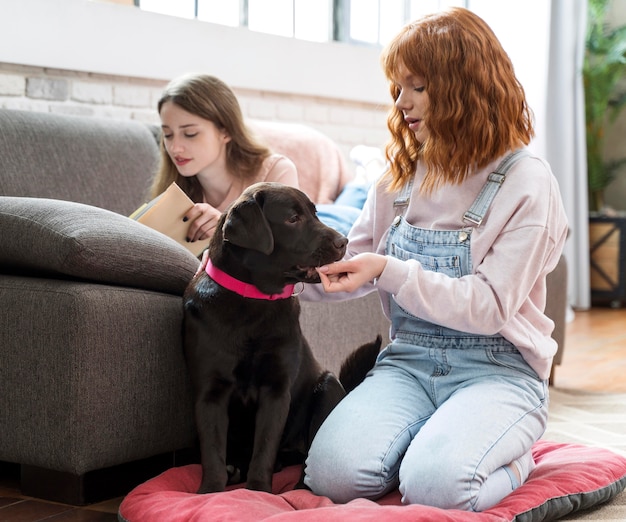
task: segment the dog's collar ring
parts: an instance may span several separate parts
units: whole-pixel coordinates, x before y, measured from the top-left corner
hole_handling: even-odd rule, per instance
[[[291,295],[292,297],[296,297],[300,295],[304,291],[305,287],[304,283],[302,282],[298,282],[294,287],[294,289]]]

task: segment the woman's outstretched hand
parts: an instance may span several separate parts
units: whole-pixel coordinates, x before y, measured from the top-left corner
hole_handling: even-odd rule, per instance
[[[387,261],[385,257],[381,255],[372,253],[362,253],[346,261],[340,261],[319,267],[317,270],[319,274],[324,290],[329,293],[342,292],[353,292],[364,284],[380,276],[386,265]]]

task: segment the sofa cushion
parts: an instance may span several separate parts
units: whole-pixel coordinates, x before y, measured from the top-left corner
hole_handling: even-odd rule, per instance
[[[143,122],[114,118],[78,116],[44,112],[0,109],[0,156],[2,163],[0,170],[0,194],[6,196],[47,198],[77,202],[111,210],[127,216],[148,198],[148,190],[159,160],[158,145],[149,128]]]
[[[83,204],[59,200],[19,197],[0,197],[0,229],[2,236],[0,252],[0,266],[16,273],[76,278],[102,283],[135,287],[181,295],[194,274],[199,262],[189,251],[168,237],[126,217],[107,210]]]

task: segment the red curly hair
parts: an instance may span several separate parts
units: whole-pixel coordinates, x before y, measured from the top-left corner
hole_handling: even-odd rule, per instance
[[[419,142],[404,120],[404,114],[394,104],[388,116],[388,126],[392,136],[385,149],[390,168],[386,177],[390,190],[398,190],[414,175],[419,158],[425,162],[427,171],[421,190],[428,193],[444,183],[459,184],[474,172],[508,151],[528,144],[534,134],[531,111],[526,102],[524,90],[515,75],[512,63],[490,27],[479,17],[470,11],[462,8],[451,8],[407,24],[385,49],[381,58],[383,69],[390,83],[391,96],[395,102],[401,93],[395,79],[399,78],[399,69],[402,65],[412,73],[425,79],[424,86],[430,100],[428,113],[424,117],[430,135],[423,143]]]

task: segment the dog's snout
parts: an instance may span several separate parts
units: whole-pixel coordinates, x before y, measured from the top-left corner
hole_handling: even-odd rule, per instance
[[[347,238],[341,235],[341,236],[336,237],[333,242],[333,246],[337,249],[342,249],[346,247],[348,242]]]

